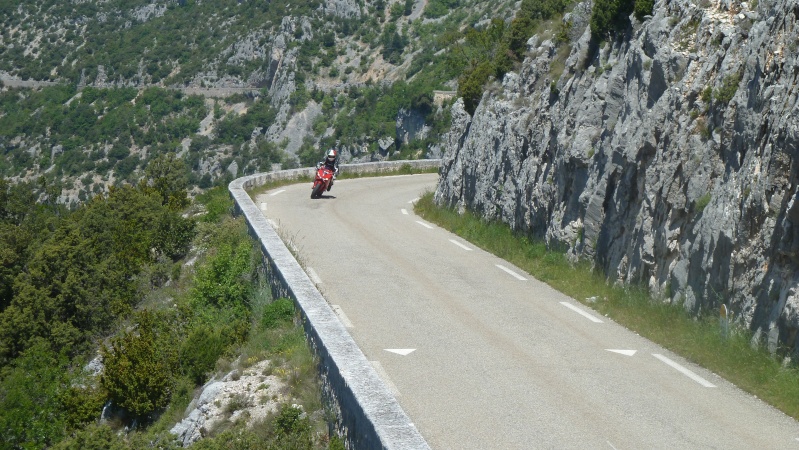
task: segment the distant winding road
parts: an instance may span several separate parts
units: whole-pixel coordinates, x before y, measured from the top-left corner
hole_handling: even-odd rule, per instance
[[[429,444],[435,449],[498,449],[567,448],[624,449],[679,448],[770,449],[799,448],[799,424],[717,376],[644,339],[538,281],[512,265],[413,215],[413,202],[423,191],[435,188],[437,175],[414,175],[339,181],[322,200],[310,200],[310,183],[283,187],[258,196],[256,202],[284,239],[297,250],[311,279],[315,282]]]
[[[221,98],[241,93],[257,92],[261,90],[253,87],[247,87],[243,88],[239,87],[203,88],[197,87],[168,87],[152,85],[138,87],[138,89],[145,89],[149,87],[158,87],[165,89],[179,90],[188,95],[199,95],[204,97]],[[0,75],[0,80],[6,86],[14,88],[25,88],[34,89],[65,84],[57,82],[30,80],[23,80],[2,75]]]

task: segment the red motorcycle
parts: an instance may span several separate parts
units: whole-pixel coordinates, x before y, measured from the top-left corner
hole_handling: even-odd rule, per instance
[[[321,197],[323,192],[329,189],[334,173],[333,171],[324,166],[321,166],[317,168],[316,176],[312,188],[311,199],[317,199]]]

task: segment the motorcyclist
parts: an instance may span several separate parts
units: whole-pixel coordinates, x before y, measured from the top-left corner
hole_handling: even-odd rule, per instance
[[[338,152],[332,148],[327,151],[325,159],[317,163],[317,169],[323,166],[323,165],[330,170],[333,171],[333,176],[330,183],[327,188],[327,191],[330,191],[338,173],[339,167]]]

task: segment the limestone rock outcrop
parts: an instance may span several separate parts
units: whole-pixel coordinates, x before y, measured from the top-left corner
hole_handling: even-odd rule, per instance
[[[614,281],[643,284],[666,301],[681,303],[692,312],[710,311],[726,303],[738,323],[749,327],[774,350],[781,344],[797,349],[799,286],[799,57],[799,2],[787,0],[757,3],[753,9],[746,1],[656,1],[653,16],[633,23],[624,36],[599,45],[592,41],[588,28],[572,43],[568,59],[561,59],[556,42],[529,40],[529,55],[518,72],[506,74],[500,86],[488,88],[472,118],[458,101],[453,108],[453,128],[442,144],[444,161],[435,198],[439,203],[474,210],[487,218],[507,222],[512,228],[545,238],[550,245],[566,246],[574,257],[590,259]],[[591,5],[579,5],[566,20],[584,24]]]

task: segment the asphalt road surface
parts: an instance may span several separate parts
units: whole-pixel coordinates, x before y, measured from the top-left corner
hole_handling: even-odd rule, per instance
[[[434,449],[519,449],[544,448],[615,449],[770,449],[799,448],[799,424],[719,377],[636,335],[502,260],[413,215],[413,201],[436,186],[437,174],[338,180],[332,190],[321,199],[310,200],[311,183],[288,186],[261,194],[254,200],[287,243],[296,250],[304,267],[428,443]]]

